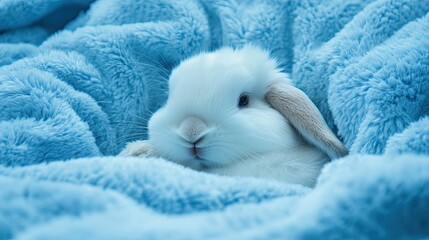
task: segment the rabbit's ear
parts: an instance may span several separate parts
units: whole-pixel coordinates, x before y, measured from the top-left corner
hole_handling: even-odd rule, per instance
[[[332,159],[342,157],[348,154],[348,151],[342,143],[334,134],[327,125],[324,119],[318,109],[305,93],[293,86],[286,83],[277,83],[272,85],[264,97],[271,106],[282,114],[300,133],[308,142],[314,145],[327,154]]]

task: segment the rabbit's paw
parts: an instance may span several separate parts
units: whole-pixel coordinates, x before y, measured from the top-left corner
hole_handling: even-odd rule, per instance
[[[136,141],[128,143],[124,149],[119,153],[119,156],[125,156],[144,157],[150,157],[154,156],[154,153],[153,148],[151,144],[148,140],[145,140],[141,141]]]

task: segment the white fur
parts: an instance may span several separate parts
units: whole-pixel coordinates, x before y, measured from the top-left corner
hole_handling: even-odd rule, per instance
[[[270,179],[284,182],[300,184],[307,186],[313,186],[316,184],[317,178],[323,166],[328,160],[327,156],[314,148],[302,145],[294,149],[286,150],[277,152],[273,152],[254,157],[223,167],[215,167],[201,170],[213,173],[228,176],[241,176],[248,177],[248,176],[266,179]]]
[[[157,156],[154,153],[152,145],[149,141],[132,141],[134,142],[129,142],[126,147],[119,154],[119,156],[127,156],[144,157]]]
[[[264,98],[271,85],[280,81],[289,81],[287,76],[277,69],[277,63],[264,51],[255,47],[247,46],[238,50],[224,48],[212,53],[203,53],[186,60],[179,65],[171,74],[169,83],[170,91],[166,105],[157,111],[149,121],[149,140],[154,152],[159,156],[186,166],[203,171],[225,175],[261,177],[312,186],[327,158],[325,154],[316,148],[305,143],[286,119],[276,110],[269,105]],[[186,132],[192,132],[194,137],[204,136],[197,146],[201,148],[199,159],[195,158],[191,151],[193,144],[185,140]],[[237,107],[238,99],[243,92],[250,95],[250,102],[248,107],[242,108]],[[197,133],[189,127],[188,119],[199,123],[198,129],[205,127]],[[140,150],[134,145],[122,152],[126,155]],[[147,149],[147,141],[142,147]]]

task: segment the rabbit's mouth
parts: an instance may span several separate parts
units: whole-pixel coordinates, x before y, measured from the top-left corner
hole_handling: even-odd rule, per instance
[[[201,150],[200,148],[196,146],[196,145],[195,143],[191,149],[191,152],[192,156],[197,157],[195,158],[199,158],[199,153],[200,155]]]
[[[202,157],[202,153],[203,149],[202,148],[197,146],[194,144],[191,149],[190,147],[191,156],[192,156],[194,160],[203,161],[208,161]]]

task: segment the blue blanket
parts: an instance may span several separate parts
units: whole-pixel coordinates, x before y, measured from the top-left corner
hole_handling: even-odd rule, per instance
[[[0,2],[0,165],[0,239],[323,239],[409,239],[429,236],[429,0],[272,0],[96,0],[6,0]],[[128,141],[147,138],[146,124],[152,113],[164,103],[168,94],[167,80],[171,70],[187,57],[224,46],[239,47],[247,43],[257,44],[271,51],[271,55],[279,60],[284,71],[290,73],[295,84],[309,95],[320,110],[330,126],[350,150],[350,155],[327,164],[323,170],[314,189],[271,181],[248,178],[223,177],[193,171],[162,159],[146,159],[115,157]]]

